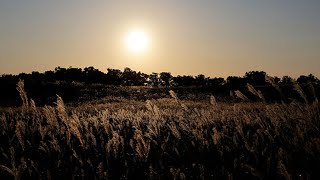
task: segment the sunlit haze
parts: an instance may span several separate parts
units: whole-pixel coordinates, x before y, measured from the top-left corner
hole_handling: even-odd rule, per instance
[[[147,73],[168,71],[175,75],[193,75],[202,74],[213,77],[225,77],[231,75],[243,76],[245,72],[253,70],[263,70],[269,74],[278,76],[289,75],[295,77],[299,75],[312,73],[320,77],[320,1],[316,0],[303,1],[299,0],[265,1],[243,0],[205,0],[201,1],[187,0],[154,1],[150,0],[96,1],[75,0],[61,1],[49,1],[37,0],[23,1],[12,0],[0,2],[0,74],[15,74],[24,72],[53,70],[56,66],[67,67],[78,67],[82,68],[92,66],[106,72],[107,68],[114,68],[122,70],[126,67]]]
[[[134,30],[129,32],[126,38],[126,42],[128,49],[134,53],[139,54],[140,54],[144,53],[147,49],[149,45],[149,38],[144,31],[140,30]]]

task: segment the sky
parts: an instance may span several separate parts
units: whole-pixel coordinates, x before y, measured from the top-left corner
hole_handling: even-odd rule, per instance
[[[16,74],[25,72],[53,70],[56,66],[67,67],[78,67],[82,68],[92,66],[106,72],[108,68],[124,69],[126,67],[147,73],[158,72],[170,72],[174,75],[195,75],[202,74],[212,77],[243,76],[246,72],[254,70],[264,71],[273,76],[282,76],[286,75],[297,77],[302,74],[307,75],[311,73],[320,78],[320,0],[314,0],[227,0],[135,0],[67,0],[30,0],[26,1],[18,0],[2,0],[0,4],[0,74]],[[131,53],[126,46],[125,41],[127,34],[136,29],[142,30],[149,37],[149,45],[145,52]]]

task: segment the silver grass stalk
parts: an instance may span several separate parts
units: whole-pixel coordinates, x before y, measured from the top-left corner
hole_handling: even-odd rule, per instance
[[[265,77],[266,82],[270,83],[278,92],[280,92],[281,95],[282,93],[282,92],[279,86],[275,83],[274,78],[271,77],[267,75]]]
[[[218,110],[218,105],[216,100],[214,96],[211,95],[210,98],[210,103],[212,106],[214,110]]]
[[[236,96],[237,97],[245,101],[249,101],[249,99],[243,94],[238,90],[234,91],[234,93]]]
[[[172,98],[174,98],[175,102],[178,103],[180,102],[179,99],[176,94],[173,90],[170,90],[169,92]]]
[[[314,102],[317,98],[316,91],[312,83],[310,82],[308,82],[307,86],[309,91],[310,91],[313,97]]]
[[[292,80],[294,90],[297,92],[298,92],[298,94],[302,97],[306,104],[308,103],[307,97],[306,96],[300,85],[294,80]]]
[[[17,91],[18,91],[23,103],[23,109],[26,110],[29,108],[29,104],[28,100],[27,95],[24,88],[24,82],[23,80],[19,80],[18,84],[17,82],[17,88],[16,86]]]
[[[261,91],[257,91],[251,84],[247,83],[247,87],[249,91],[250,92],[254,95],[256,96],[264,102],[266,102],[264,97]]]

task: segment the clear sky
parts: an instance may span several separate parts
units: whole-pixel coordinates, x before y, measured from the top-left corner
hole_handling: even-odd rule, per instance
[[[243,76],[245,72],[253,70],[263,70],[269,74],[278,76],[289,75],[294,77],[298,75],[313,73],[320,78],[320,0],[143,0],[89,0],[52,0],[2,0],[0,4],[0,74],[52,70],[57,66],[68,67],[82,67],[93,66],[105,72],[108,67],[122,69],[126,67],[146,73],[168,71],[175,75],[196,75],[201,73],[213,77],[233,75]],[[143,30],[149,36],[149,46],[147,50],[138,54],[134,54],[128,50],[124,42],[126,35],[135,28]]]

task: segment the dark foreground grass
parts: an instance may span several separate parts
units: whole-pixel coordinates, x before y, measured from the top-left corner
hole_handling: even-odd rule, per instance
[[[59,96],[55,106],[36,107],[33,101],[29,101],[26,96],[23,107],[16,109],[2,109],[0,116],[0,179],[135,179],[286,179],[320,179],[320,173],[320,109],[318,103],[310,104],[271,104],[255,103],[217,104],[213,97],[210,103],[186,101],[181,101],[177,99],[160,99],[143,102],[125,101],[92,105],[84,105],[77,107],[66,107]]]

